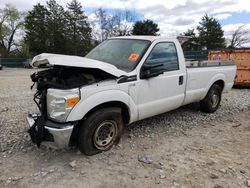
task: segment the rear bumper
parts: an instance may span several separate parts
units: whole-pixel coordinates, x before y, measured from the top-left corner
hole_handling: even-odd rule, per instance
[[[39,147],[42,142],[48,142],[48,143],[51,147],[62,148],[67,148],[69,145],[70,140],[71,136],[75,123],[76,122],[62,123],[56,123],[35,114],[29,114],[26,118],[28,125],[28,131],[31,137],[32,141],[38,145]]]

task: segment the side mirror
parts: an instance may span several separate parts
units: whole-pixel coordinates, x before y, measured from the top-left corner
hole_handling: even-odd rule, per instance
[[[163,66],[163,64],[154,64],[152,65],[148,64],[144,64],[141,69],[140,77],[143,79],[145,79],[158,76],[158,75],[163,74],[164,70],[153,70],[156,68]]]

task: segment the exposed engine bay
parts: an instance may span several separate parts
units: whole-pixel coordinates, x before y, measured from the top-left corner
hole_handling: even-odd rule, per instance
[[[79,87],[99,82],[108,79],[112,79],[116,77],[99,69],[83,68],[78,67],[62,66],[54,66],[52,67],[38,72],[32,73],[31,78],[34,83],[31,87],[32,89],[36,83],[37,91],[34,96],[34,100],[38,107],[41,113],[42,114],[45,110],[46,92],[48,88],[61,89],[70,89]]]
[[[31,76],[32,81],[37,84],[37,90],[41,91],[45,90],[49,88],[64,89],[69,89],[79,87],[90,84],[98,82],[103,80],[115,78],[116,77],[103,71],[98,69],[82,68],[78,67],[58,66],[53,66],[53,67],[45,70],[34,73]]]

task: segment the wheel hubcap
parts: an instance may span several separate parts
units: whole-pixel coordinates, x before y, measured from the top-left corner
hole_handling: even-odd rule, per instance
[[[104,150],[110,147],[113,143],[117,133],[117,126],[116,122],[111,120],[107,120],[107,121],[102,122],[95,131],[94,136],[94,144],[97,149]]]
[[[219,101],[219,95],[215,93],[212,95],[211,101],[213,109],[214,108],[218,105]]]

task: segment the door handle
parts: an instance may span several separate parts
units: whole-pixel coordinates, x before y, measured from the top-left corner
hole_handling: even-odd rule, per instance
[[[179,85],[182,85],[184,80],[184,76],[179,76]]]

